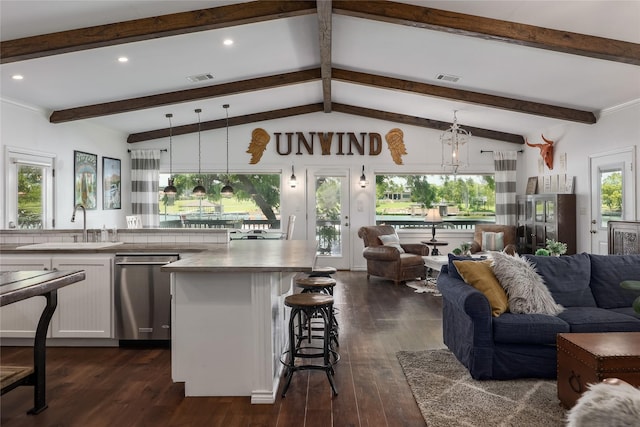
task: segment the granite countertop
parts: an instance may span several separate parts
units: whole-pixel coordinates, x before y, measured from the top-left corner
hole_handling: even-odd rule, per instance
[[[85,273],[83,270],[73,271],[43,271],[13,271],[0,273],[0,306],[2,306],[43,294],[85,279]]]
[[[177,261],[162,267],[162,271],[171,272],[308,272],[312,270],[316,255],[316,242],[304,240],[235,240],[226,245],[216,245],[220,247],[193,254],[188,254]]]

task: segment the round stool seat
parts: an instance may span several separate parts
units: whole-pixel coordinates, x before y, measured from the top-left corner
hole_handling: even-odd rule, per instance
[[[337,268],[327,266],[327,267],[315,267],[309,275],[311,277],[328,277],[337,272]]]
[[[333,298],[332,296],[320,293],[300,293],[296,294],[290,295],[285,298],[285,305],[294,308],[314,308],[321,307],[333,304]]]
[[[302,277],[296,278],[296,285],[305,289],[310,290],[322,291],[323,290],[329,290],[336,285],[336,280],[332,278],[328,277]]]

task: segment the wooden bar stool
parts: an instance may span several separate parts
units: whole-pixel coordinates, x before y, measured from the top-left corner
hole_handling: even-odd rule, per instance
[[[333,289],[336,284],[336,280],[330,277],[320,276],[313,277],[311,276],[300,276],[296,278],[295,282],[298,287],[302,288],[302,293],[321,293],[333,296]],[[332,306],[331,339],[332,343],[339,347],[339,327],[336,316],[336,308]]]
[[[337,269],[333,267],[315,267],[309,275],[309,277],[330,277],[337,272]]]
[[[285,305],[291,308],[289,324],[289,349],[283,353],[280,360],[285,366],[285,372],[286,382],[282,392],[283,399],[289,387],[294,372],[301,370],[325,370],[334,397],[338,395],[333,378],[334,374],[333,366],[339,361],[340,357],[338,353],[330,348],[331,334],[333,297],[324,293],[310,292],[290,295],[285,298]],[[322,359],[322,362],[314,363],[296,363],[296,359]],[[316,325],[312,326],[312,322],[317,322],[321,323],[322,335],[314,335],[312,331],[319,331],[320,327]]]

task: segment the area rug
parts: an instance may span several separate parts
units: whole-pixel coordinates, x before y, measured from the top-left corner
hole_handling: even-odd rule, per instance
[[[437,287],[434,279],[430,280],[428,279],[426,280],[406,281],[406,286],[410,287],[414,289],[416,293],[429,293],[435,296],[442,296]]]
[[[449,350],[428,350],[426,351],[399,351],[397,356],[418,405],[428,427],[470,426],[477,427],[494,426],[543,427],[564,425],[565,410],[561,408],[557,395],[555,380],[526,379],[503,381],[474,381],[464,367]]]

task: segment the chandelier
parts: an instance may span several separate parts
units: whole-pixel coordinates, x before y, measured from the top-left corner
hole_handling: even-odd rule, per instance
[[[459,127],[457,120],[456,111],[454,111],[454,119],[452,125],[440,136],[442,147],[442,161],[441,165],[444,170],[449,169],[455,174],[460,169],[469,166],[469,156],[468,143],[472,133]]]

